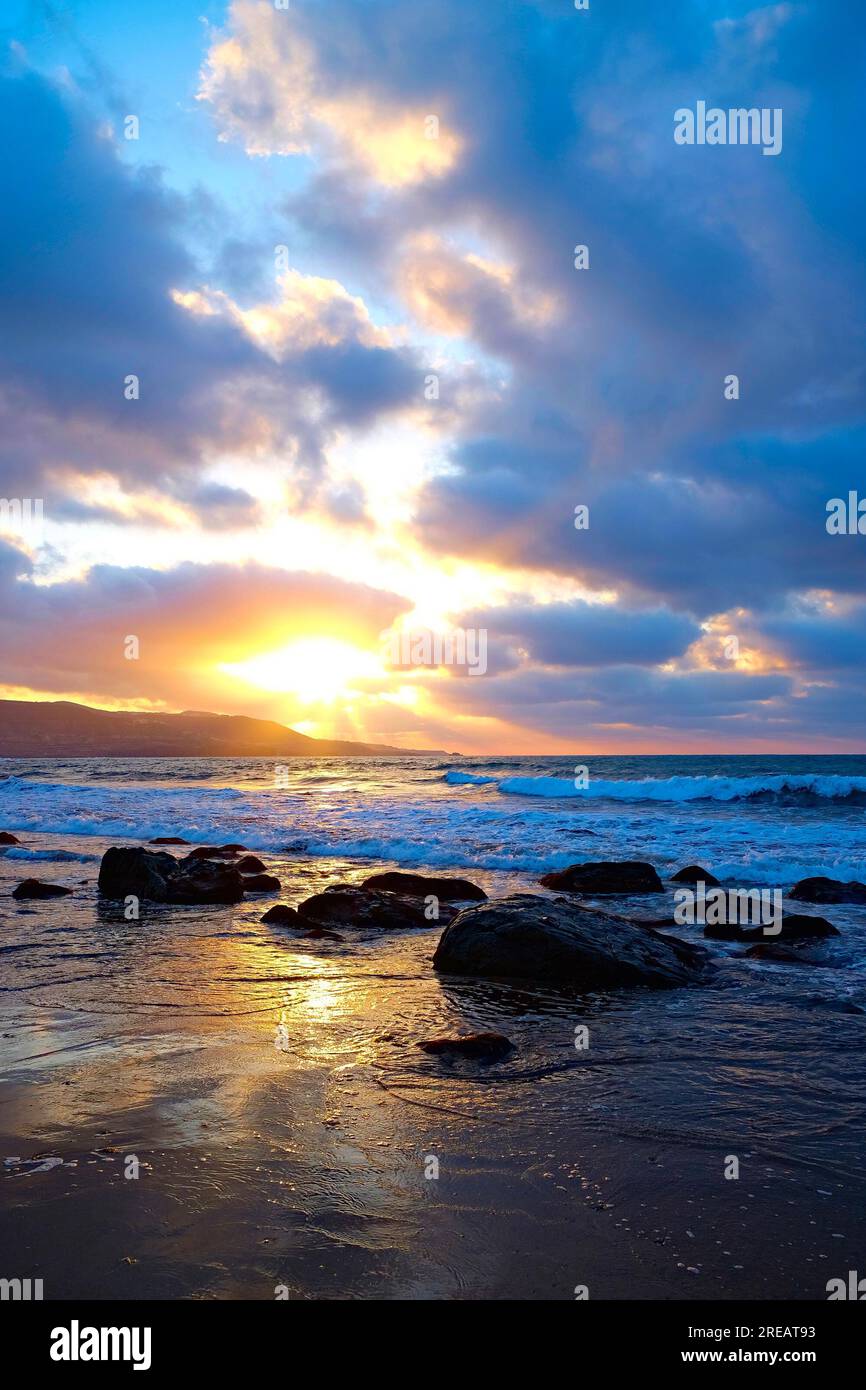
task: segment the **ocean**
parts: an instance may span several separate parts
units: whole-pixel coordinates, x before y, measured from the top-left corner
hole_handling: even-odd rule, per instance
[[[684,864],[699,863],[730,886],[783,888],[811,873],[866,880],[866,757],[400,758],[353,760],[7,760],[0,768],[0,823],[23,843],[0,850],[0,1265],[46,1283],[46,1298],[266,1298],[285,1287],[291,1298],[571,1298],[580,1284],[595,1298],[825,1298],[827,1281],[862,1267],[866,1236],[866,906],[795,907],[827,916],[842,933],[788,964],[746,957],[742,946],[704,940],[698,924],[673,933],[708,948],[712,969],[703,984],[666,991],[594,991],[438,976],[430,963],[440,928],[391,933],[340,931],[340,940],[312,940],[260,920],[274,900],[294,904],[329,884],[396,867],[463,873],[491,894],[539,891],[540,872],[589,859],[648,859],[664,878]],[[110,844],[141,843],[163,834],[208,844],[237,841],[260,854],[283,885],[279,897],[250,897],[233,907],[147,907],[137,922],[95,891],[99,858]],[[418,1041],[462,1029],[505,1032],[515,1051],[493,1067],[424,1054]],[[67,899],[16,903],[9,891],[28,875],[72,887]],[[614,912],[656,918],[671,914],[674,884],[662,895],[614,900]],[[57,1229],[77,1258],[57,1260]],[[138,1182],[127,1181],[129,1159],[141,1166]],[[580,1028],[588,1028],[589,1048],[574,1046]],[[590,782],[573,785],[581,762]]]
[[[301,855],[390,861],[409,868],[422,865],[533,874],[587,859],[647,859],[666,871],[694,861],[739,885],[790,886],[797,878],[824,873],[837,878],[866,878],[866,837],[862,834],[866,795],[866,756],[665,756],[627,757],[297,759],[284,764],[272,759],[101,759],[0,761],[0,822],[50,834],[147,839],[166,834],[204,841],[240,840],[252,850],[291,851]],[[576,787],[576,768],[587,768],[587,786]]]

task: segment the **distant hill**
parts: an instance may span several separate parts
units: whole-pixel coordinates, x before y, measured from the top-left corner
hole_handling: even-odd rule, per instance
[[[273,721],[201,712],[170,714],[102,710],[70,702],[33,702],[0,700],[0,757],[234,757],[257,756],[285,757],[418,755],[439,754],[441,750],[408,750],[377,744],[310,738]]]

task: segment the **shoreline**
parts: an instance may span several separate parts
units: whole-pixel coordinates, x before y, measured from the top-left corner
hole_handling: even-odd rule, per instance
[[[273,901],[294,901],[338,880],[359,881],[381,865],[268,855],[268,865],[284,882],[282,894],[225,907],[160,907],[143,922],[124,922],[120,905],[96,903],[96,863],[39,862],[41,879],[90,880],[75,898],[14,905],[8,886],[30,870],[0,855],[4,1058],[0,1089],[1,1156],[26,1160],[2,1172],[3,1263],[29,1261],[19,1273],[45,1279],[45,1298],[273,1298],[279,1284],[294,1298],[572,1299],[581,1284],[593,1299],[822,1299],[827,1280],[857,1266],[866,1236],[864,1185],[850,1156],[820,1139],[814,1119],[828,1120],[824,1075],[800,1118],[794,1111],[809,1028],[820,1050],[833,1038],[849,1060],[862,1043],[863,1020],[845,1012],[809,978],[820,1004],[803,1011],[803,981],[723,955],[716,984],[652,994],[642,990],[593,993],[436,976],[430,963],[440,927],[312,942],[260,923]],[[461,1027],[498,1029],[516,1041],[515,1055],[494,1067],[423,1056],[418,1038]],[[45,847],[97,854],[112,841],[28,835]],[[857,1074],[836,1120],[853,1124],[863,1076]],[[587,1022],[594,1038],[590,1056],[579,1058],[573,1043],[576,1020]],[[745,1180],[725,1182],[722,1161],[733,1150],[744,1158]],[[77,1264],[57,1261],[58,1247],[83,1252]],[[142,1164],[137,1180],[121,1176],[130,1155]],[[748,1010],[758,982],[766,994],[755,1017]],[[423,1176],[431,1155],[439,1160],[439,1179]],[[37,1173],[35,1156],[63,1161]]]

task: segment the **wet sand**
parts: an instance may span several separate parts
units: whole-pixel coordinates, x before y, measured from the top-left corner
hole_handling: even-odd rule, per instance
[[[141,922],[124,922],[121,905],[100,905],[94,891],[98,861],[24,864],[0,860],[0,971],[3,1059],[0,1077],[0,1160],[0,1201],[2,1274],[45,1279],[45,1298],[163,1298],[572,1299],[579,1284],[595,1299],[826,1298],[826,1280],[862,1266],[866,1255],[866,1195],[861,1174],[864,1018],[796,971],[758,970],[725,956],[713,986],[654,994],[635,992],[586,997],[437,978],[429,964],[439,929],[394,935],[343,933],[343,942],[305,941],[259,922],[272,897],[228,908],[149,908]],[[465,1027],[499,1029],[518,1045],[509,1060],[491,1065],[427,1056],[416,1047],[421,1038]],[[361,880],[371,865],[268,856],[290,903],[337,879]],[[28,873],[77,886],[71,899],[15,904],[8,889]],[[45,835],[39,845],[99,856],[102,842]],[[489,893],[519,886],[501,875],[477,875]],[[589,1052],[574,1050],[576,1025],[590,1027]],[[729,1154],[740,1156],[740,1179],[723,1178]]]

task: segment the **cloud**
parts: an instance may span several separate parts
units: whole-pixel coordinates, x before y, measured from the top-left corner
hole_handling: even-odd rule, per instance
[[[409,108],[384,97],[380,89],[367,87],[362,74],[327,64],[311,16],[300,10],[284,11],[249,0],[235,0],[229,10],[227,31],[214,37],[202,72],[199,99],[211,104],[222,138],[240,140],[248,154],[288,156],[315,152],[328,158],[349,160],[384,187],[398,187],[441,176],[455,164],[462,143],[453,131],[440,129],[436,114],[419,102]],[[339,30],[327,34],[327,48],[340,44]],[[347,51],[356,34],[349,32],[343,40]]]
[[[0,650],[4,652],[3,679],[6,685],[29,688],[43,695],[75,692],[103,699],[161,701],[174,708],[207,707],[218,700],[224,708],[231,699],[248,709],[249,691],[242,700],[215,681],[216,666],[280,647],[299,635],[333,636],[369,646],[410,604],[396,594],[329,576],[267,568],[253,564],[239,566],[182,564],[167,570],[97,565],[80,578],[50,585],[34,584],[32,563],[12,546],[0,540]],[[123,646],[128,635],[139,638],[139,659],[126,660]]]

